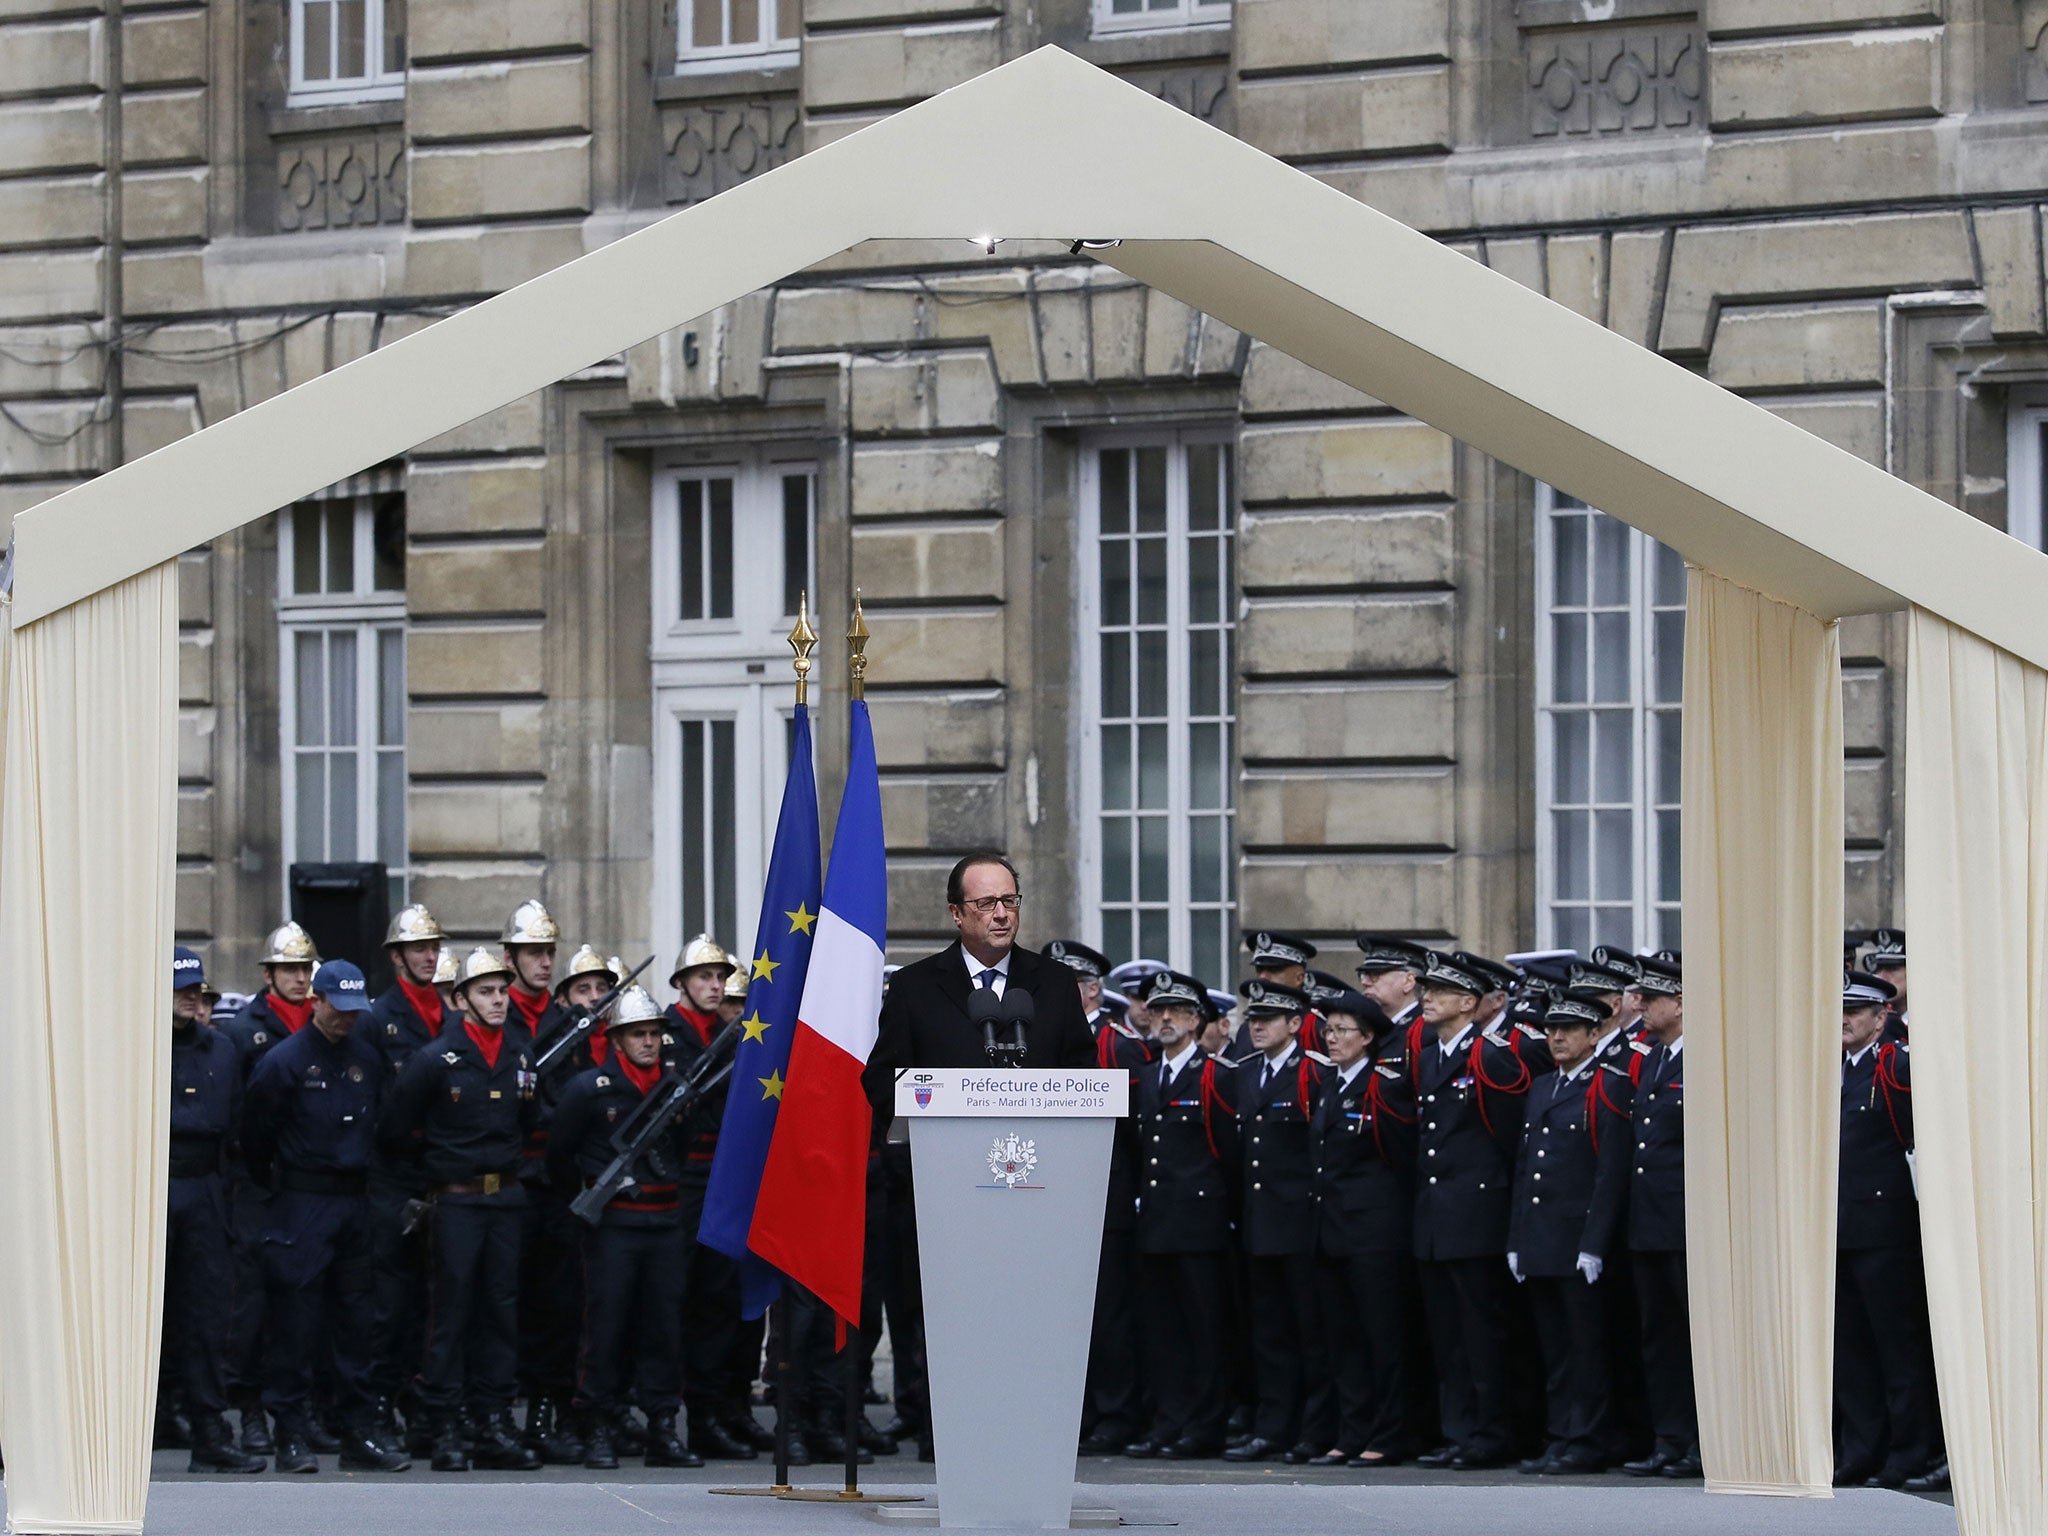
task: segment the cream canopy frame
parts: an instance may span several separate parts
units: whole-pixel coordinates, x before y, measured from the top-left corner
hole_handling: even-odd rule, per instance
[[[1833,1206],[1832,1049],[1824,1034],[1788,1053],[1778,1074],[1795,1090],[1757,1109],[1743,1063],[1770,1062],[1776,1017],[1826,1017],[1835,985],[1840,897],[1840,708],[1832,620],[1914,605],[2037,667],[2048,667],[2048,557],[1244,144],[1057,50],[1044,48],[17,515],[0,810],[0,962],[10,1029],[0,1055],[0,1278],[0,1437],[9,1458],[10,1526],[33,1531],[137,1530],[146,1489],[149,1404],[160,1298],[164,1056],[158,962],[125,965],[107,981],[117,1016],[133,1021],[134,1066],[120,1103],[143,1127],[124,1159],[80,1159],[81,1128],[106,1127],[59,1082],[60,980],[84,955],[66,926],[88,911],[101,931],[169,937],[168,717],[174,712],[167,561],[308,493],[870,238],[1119,239],[1097,258],[1646,531],[1686,556],[1701,624],[1688,632],[1685,913],[1695,973],[1689,1190],[1703,1435],[1710,1479],[1728,1489],[1825,1493]],[[111,811],[134,801],[140,876],[80,895],[52,881],[66,858],[84,865]],[[1699,711],[1770,746],[1777,774],[1739,775],[1694,747]],[[140,761],[123,779],[66,771],[65,747],[86,758],[132,750]],[[1805,911],[1806,922],[1759,934],[1768,914]],[[1745,822],[1769,820],[1765,845],[1739,846]]]

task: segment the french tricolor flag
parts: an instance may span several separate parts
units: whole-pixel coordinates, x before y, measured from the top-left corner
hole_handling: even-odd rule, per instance
[[[864,700],[853,702],[850,759],[782,1101],[763,1172],[748,1241],[750,1250],[827,1303],[850,1326],[859,1326],[867,1166],[873,1116],[861,1078],[877,1036],[883,988],[887,893],[879,782],[871,723]]]

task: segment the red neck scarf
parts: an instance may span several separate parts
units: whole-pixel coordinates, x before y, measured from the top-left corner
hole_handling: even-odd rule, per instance
[[[693,1029],[701,1044],[709,1047],[718,1021],[716,1015],[702,1012],[681,1001],[674,1005],[674,1013]]]
[[[643,1096],[650,1092],[663,1074],[658,1058],[656,1064],[644,1069],[634,1065],[622,1052],[617,1059],[617,1069]]]
[[[432,1033],[439,1033],[443,1022],[443,1005],[437,989],[431,984],[424,986],[417,985],[401,974],[398,978],[398,985],[411,1007]]]
[[[303,1003],[291,1003],[273,990],[269,994],[269,1007],[290,1033],[295,1034],[309,1022],[312,1013],[313,1001],[311,994]]]
[[[589,1046],[592,1063],[596,1066],[603,1066],[611,1054],[609,1035],[600,1028],[589,1037]]]
[[[504,1035],[502,1029],[494,1029],[481,1026],[472,1019],[465,1018],[463,1022],[465,1032],[484,1058],[488,1068],[494,1070],[503,1044]]]
[[[529,1033],[536,1033],[539,1020],[549,1004],[549,996],[545,992],[533,993],[516,984],[508,989],[511,1000]]]

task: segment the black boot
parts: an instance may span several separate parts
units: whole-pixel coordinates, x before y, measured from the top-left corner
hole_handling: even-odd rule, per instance
[[[537,1453],[546,1465],[575,1465],[584,1461],[584,1447],[568,1416],[560,1413],[555,1400],[541,1396],[530,1403],[522,1443]]]
[[[841,1464],[846,1460],[848,1448],[844,1435],[835,1428],[822,1425],[814,1425],[808,1435],[810,1447],[815,1457],[827,1464]],[[871,1464],[874,1458],[872,1452],[861,1447],[856,1454],[856,1464],[862,1465]]]
[[[317,1459],[306,1438],[303,1423],[282,1419],[278,1421],[276,1432],[275,1469],[281,1473],[313,1474],[319,1471]]]
[[[153,1441],[153,1449],[196,1449],[198,1444],[197,1429],[193,1420],[180,1406],[160,1406],[156,1420]]]
[[[370,1437],[385,1451],[406,1452],[406,1435],[399,1422],[395,1407],[389,1398],[379,1398],[366,1427]]]
[[[616,1451],[623,1456],[641,1456],[645,1453],[647,1441],[645,1428],[629,1408],[619,1412],[612,1422],[612,1434]]]
[[[341,1470],[393,1473],[409,1470],[413,1461],[403,1450],[386,1444],[379,1438],[378,1427],[373,1418],[366,1417],[356,1424],[343,1427],[338,1464]]]
[[[239,1447],[248,1454],[266,1456],[274,1452],[274,1442],[267,1417],[256,1396],[247,1396],[236,1403],[239,1413]]]
[[[692,1417],[689,1443],[692,1449],[705,1457],[724,1460],[755,1460],[758,1454],[750,1442],[741,1441],[716,1419]]]
[[[677,1435],[674,1415],[664,1413],[650,1417],[647,1434],[647,1447],[643,1457],[648,1467],[700,1467],[704,1465],[703,1457],[686,1447]]]
[[[520,1443],[509,1412],[506,1408],[476,1422],[474,1458],[478,1467],[491,1470],[529,1471],[538,1469],[541,1463],[538,1453]]]
[[[772,1451],[775,1444],[774,1432],[757,1419],[750,1408],[742,1407],[733,1410],[730,1415],[721,1421],[725,1429],[737,1439],[750,1444],[758,1451]]]
[[[611,1425],[604,1416],[593,1414],[589,1420],[584,1438],[584,1467],[594,1470],[616,1470],[619,1466],[619,1459],[614,1446]]]
[[[812,1465],[814,1460],[812,1449],[800,1425],[792,1424],[788,1436],[788,1460],[790,1465],[795,1467]]]
[[[433,1429],[432,1470],[444,1472],[465,1472],[470,1470],[470,1459],[464,1445],[459,1418],[453,1414],[436,1420]]]
[[[188,1473],[206,1472],[244,1474],[262,1472],[266,1465],[264,1459],[246,1454],[236,1445],[224,1419],[218,1415],[205,1415],[194,1424]]]
[[[316,1454],[327,1455],[337,1454],[341,1448],[341,1442],[338,1436],[328,1428],[322,1415],[316,1412],[308,1416],[303,1427],[306,1443]]]
[[[859,1420],[858,1429],[862,1448],[876,1455],[895,1455],[899,1448],[899,1440],[876,1428],[864,1413]]]

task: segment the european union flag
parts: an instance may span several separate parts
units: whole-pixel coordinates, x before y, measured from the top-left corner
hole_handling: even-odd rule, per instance
[[[710,1173],[699,1233],[700,1241],[736,1259],[741,1270],[744,1316],[755,1319],[781,1294],[783,1275],[747,1248],[763,1171],[779,1110],[821,903],[821,871],[819,818],[807,708],[796,706],[792,755],[766,881],[751,974],[719,1140]]]

